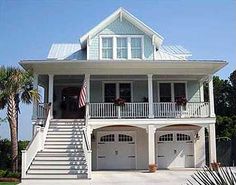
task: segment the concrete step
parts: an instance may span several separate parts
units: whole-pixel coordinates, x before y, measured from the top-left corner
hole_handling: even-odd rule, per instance
[[[68,179],[72,179],[76,179],[77,182],[76,184],[78,184],[78,180],[77,179],[87,179],[87,172],[83,173],[73,174],[43,174],[27,173],[27,174],[26,178],[20,180],[23,180],[23,183],[27,183],[27,185],[31,185],[36,184],[36,185],[40,184],[41,185],[52,184],[54,185],[58,183],[51,183],[51,180],[50,181],[50,183],[49,183],[42,181],[42,179],[56,179],[60,179],[60,183],[62,179],[67,179],[63,184],[64,185],[70,184],[70,180],[69,182]],[[34,179],[37,181],[30,180],[28,179]]]
[[[33,159],[35,160],[42,161],[84,161],[86,160],[84,156],[54,156],[56,157],[48,156],[37,156]]]
[[[34,165],[87,165],[86,161],[85,160],[77,161],[71,161],[67,160],[63,161],[53,160],[47,161],[49,160],[35,160],[31,163]]]
[[[34,170],[32,169],[37,170],[85,170],[87,169],[87,165],[85,164],[81,165],[65,164],[61,165],[45,164],[46,165],[38,164],[33,164],[30,166],[30,170]]]
[[[51,174],[58,175],[62,174],[60,175],[72,174],[70,175],[77,174],[83,174],[87,173],[87,170],[85,169],[81,170],[77,170],[71,169],[73,170],[59,169],[29,169],[27,174],[42,174],[46,175]]]

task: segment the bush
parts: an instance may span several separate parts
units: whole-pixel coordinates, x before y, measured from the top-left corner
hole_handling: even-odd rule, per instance
[[[6,170],[0,170],[0,178],[20,178],[21,174],[18,172],[13,172]]]
[[[7,171],[8,170],[0,170],[0,178],[5,177],[6,177]]]

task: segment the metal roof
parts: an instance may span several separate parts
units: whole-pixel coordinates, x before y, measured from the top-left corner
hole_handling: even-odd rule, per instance
[[[52,45],[49,52],[47,59],[53,59],[62,60],[67,58],[75,53],[80,50],[81,50],[81,48],[80,44],[74,43],[65,43],[61,44],[52,44]]]

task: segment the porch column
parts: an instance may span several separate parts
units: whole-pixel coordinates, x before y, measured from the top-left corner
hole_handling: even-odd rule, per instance
[[[201,80],[199,84],[200,96],[200,102],[204,102],[204,85],[202,81]]]
[[[34,74],[33,77],[33,89],[39,90],[38,89],[38,77],[39,75],[38,74]],[[33,104],[33,113],[32,117],[33,119],[37,119],[37,109],[38,105],[37,107],[38,102],[34,101]]]
[[[216,141],[215,128],[215,124],[213,123],[214,124],[210,124],[208,125],[209,141],[209,161],[210,163],[215,162],[217,162],[216,151]]]
[[[146,75],[148,76],[148,96],[149,110],[149,118],[154,118],[153,109],[153,84],[152,77],[153,75],[151,74]]]
[[[213,84],[213,76],[211,75],[209,75],[208,80],[208,87],[209,99],[209,103],[210,117],[215,117],[214,103],[214,99]]]
[[[51,103],[51,115],[53,119],[53,91],[54,79],[54,75],[53,74],[49,74],[49,78],[48,91],[48,103]]]
[[[89,116],[90,118],[89,109],[90,95],[90,74],[85,74],[85,79],[87,87],[86,90],[86,95],[87,93],[86,99],[86,103],[85,110],[86,108],[85,112],[86,116],[85,114],[86,118],[85,120],[87,123]],[[86,125],[88,124],[86,123],[85,123]]]
[[[154,126],[155,125],[148,125],[148,131],[147,129],[148,133],[148,161],[149,165],[154,164],[156,164],[155,159],[155,130],[156,130]]]

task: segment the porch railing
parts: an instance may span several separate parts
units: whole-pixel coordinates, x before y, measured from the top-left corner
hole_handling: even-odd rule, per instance
[[[96,118],[100,119],[102,118],[106,119],[117,118],[148,118],[149,116],[149,104],[147,103],[125,103],[125,104],[121,106],[117,106],[112,103],[90,103],[89,106],[89,110],[90,118]],[[153,108],[154,118],[190,118],[205,117],[209,117],[209,103],[207,102],[189,102],[185,105],[181,106],[171,102],[156,102],[158,103],[153,103]]]
[[[40,119],[46,119],[47,117],[48,112],[49,108],[49,103],[38,103],[37,106],[37,118]]]

